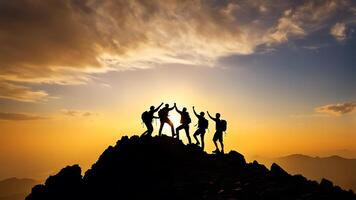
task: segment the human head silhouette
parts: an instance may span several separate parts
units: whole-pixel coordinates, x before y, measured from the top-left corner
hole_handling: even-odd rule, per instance
[[[165,107],[168,108],[169,106],[169,104],[165,104]]]
[[[200,116],[204,117],[203,116],[206,114],[204,112],[200,112]]]
[[[187,110],[187,108],[185,107],[181,110],[184,112],[188,111]]]
[[[154,106],[150,106],[150,110],[152,111],[156,108]]]
[[[221,115],[219,114],[221,113],[216,113],[216,118],[219,119]]]

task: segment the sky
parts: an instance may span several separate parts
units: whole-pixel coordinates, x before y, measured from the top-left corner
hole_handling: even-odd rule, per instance
[[[235,0],[140,0],[127,1],[121,0],[65,0],[61,1],[15,0],[0,2],[0,179],[14,176],[42,179],[68,165],[79,163],[85,171],[109,145],[114,145],[121,136],[140,134],[145,130],[141,122],[141,113],[152,105],[157,106],[162,102],[172,104],[176,102],[179,108],[187,107],[193,120],[190,130],[194,131],[196,122],[191,107],[195,106],[198,112],[220,113],[228,122],[228,130],[224,137],[226,150],[236,150],[248,157],[259,156],[274,157],[297,153],[317,156],[338,155],[356,159],[356,2],[351,0],[271,1],[253,0],[249,1]],[[212,141],[214,126],[210,120],[210,128],[206,135],[206,151],[211,152],[214,148]],[[170,116],[175,126],[179,125],[179,115],[171,111]],[[159,124],[154,122],[155,135]],[[170,134],[166,126],[164,134]],[[187,141],[182,133],[183,142]]]

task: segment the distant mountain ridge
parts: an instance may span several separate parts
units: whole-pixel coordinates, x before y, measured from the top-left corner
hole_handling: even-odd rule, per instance
[[[14,178],[10,178],[6,179],[0,181],[0,200],[22,200],[31,192],[31,188],[37,184],[38,184],[38,182],[32,179],[24,178],[21,179],[13,177]]]
[[[276,158],[279,159],[300,159],[304,158],[311,159],[335,159],[348,160],[352,160],[352,161],[356,160],[356,159],[350,158],[345,158],[341,156],[337,155],[325,156],[326,157],[315,156],[311,156],[303,154],[292,154],[290,155],[285,156]]]
[[[292,155],[281,157],[275,159],[271,159],[269,163],[275,162],[280,165],[290,173],[295,174],[302,174],[307,177],[314,180],[319,180],[324,177],[334,181],[337,184],[341,186],[346,189],[352,189],[356,192],[356,159],[343,158],[343,157],[336,155],[325,157],[313,157],[301,154],[292,154]]]
[[[324,179],[319,183],[315,181],[310,181],[300,175],[291,176],[276,164],[272,165],[270,170],[256,162],[250,163],[245,162],[244,156],[234,150],[224,155],[214,155],[205,153],[197,145],[184,145],[181,141],[166,136],[158,137],[143,137],[133,136],[129,139],[126,135],[119,140],[115,146],[109,146],[99,158],[97,162],[82,176],[81,169],[78,165],[68,166],[64,168],[56,175],[49,177],[44,184],[35,186],[26,200],[45,200],[104,199],[197,199],[278,199],[356,199],[356,195],[351,191],[346,191],[337,186],[334,186],[332,182]]]

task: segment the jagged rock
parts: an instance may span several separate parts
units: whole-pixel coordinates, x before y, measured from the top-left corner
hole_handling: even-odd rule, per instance
[[[31,193],[26,199],[30,200],[35,199],[47,200],[50,199],[77,199],[81,195],[82,183],[83,182],[81,174],[81,168],[77,164],[72,166],[68,166],[62,169],[57,175],[51,176],[46,180],[44,185],[38,185],[33,188]]]
[[[235,151],[230,151],[227,156],[232,160],[233,160],[234,164],[242,166],[246,164],[246,163],[245,159],[243,155]]]
[[[274,163],[270,170],[257,162],[247,163],[242,155],[234,150],[224,155],[220,154],[214,155],[204,153],[197,145],[184,145],[181,141],[168,137],[142,137],[134,136],[130,138],[126,136],[120,139],[115,146],[108,147],[82,178],[80,168],[76,165],[64,168],[58,174],[47,179],[45,185],[35,186],[26,200],[39,200],[46,199],[55,200],[64,199],[68,200],[75,199],[178,199],[356,199],[354,192],[347,192],[324,181],[320,183],[309,181],[300,175],[292,176]]]
[[[323,178],[320,183],[320,186],[323,188],[328,189],[333,188],[333,183],[330,181],[324,178]]]
[[[277,176],[282,177],[287,177],[289,174],[278,165],[275,163],[274,162],[271,166],[271,173]]]

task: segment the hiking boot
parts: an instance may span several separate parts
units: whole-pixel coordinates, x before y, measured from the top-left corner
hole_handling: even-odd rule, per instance
[[[221,152],[217,149],[213,151],[212,152],[212,153],[216,153],[216,154]]]

